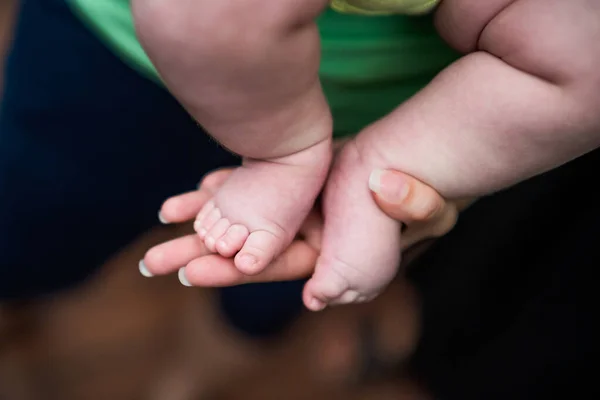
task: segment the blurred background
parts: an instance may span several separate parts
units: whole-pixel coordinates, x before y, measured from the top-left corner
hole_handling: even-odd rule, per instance
[[[416,301],[410,288],[400,282],[374,304],[361,307],[339,309],[316,315],[304,315],[283,334],[271,339],[252,339],[239,333],[222,320],[213,291],[183,288],[175,277],[144,279],[138,272],[137,263],[149,247],[182,232],[173,227],[160,227],[144,236],[112,259],[86,284],[55,297],[24,303],[0,304],[0,400],[122,400],[145,399],[169,400],[204,399],[426,399],[427,395],[403,374],[402,363],[412,350],[417,333]],[[0,69],[10,43],[17,0],[0,0]]]
[[[595,380],[586,378],[600,353],[594,321],[599,309],[593,272],[600,263],[597,240],[600,235],[599,193],[594,184],[600,164],[600,150],[497,194],[479,200],[462,215],[460,223],[407,270],[411,283],[399,279],[371,304],[330,309],[320,313],[302,313],[290,322],[299,305],[298,286],[279,285],[274,297],[253,285],[218,291],[183,287],[175,276],[143,278],[137,264],[149,247],[191,231],[189,226],[160,226],[154,213],[166,196],[196,186],[196,173],[221,160],[204,135],[185,135],[199,128],[169,94],[128,65],[67,7],[66,0],[0,0],[0,71],[13,36],[17,6],[23,5],[17,50],[12,53],[0,122],[0,235],[0,298],[14,299],[61,290],[60,294],[24,301],[0,302],[0,400],[251,400],[310,399],[430,400],[432,391],[447,400],[510,400],[600,398]],[[134,37],[126,0],[114,0],[112,9],[102,0],[70,0],[87,5],[92,15],[103,10],[110,31],[128,28]],[[185,175],[180,182],[163,169],[170,164]],[[129,243],[107,261],[105,255]],[[429,383],[425,389],[413,374]]]

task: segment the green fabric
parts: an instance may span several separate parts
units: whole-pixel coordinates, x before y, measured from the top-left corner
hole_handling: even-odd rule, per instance
[[[380,16],[372,17],[341,14],[328,9],[318,20],[322,41],[321,80],[333,113],[336,135],[353,134],[388,113],[423,87],[442,69],[457,58],[457,54],[445,45],[435,32],[431,17]],[[68,0],[76,13],[111,49],[133,68],[153,80],[160,83],[159,76],[136,39],[130,7],[129,0]]]
[[[435,30],[431,17],[382,16],[372,17],[340,14],[330,11],[323,15],[319,22],[322,40],[321,80],[334,116],[335,133],[339,135],[353,134],[369,124],[384,116],[423,87],[439,72],[459,56],[439,38]]]
[[[136,37],[130,5],[130,0],[67,0],[74,12],[91,29],[97,33],[101,40],[129,65],[147,77],[157,82],[161,81],[156,71],[141,46]]]

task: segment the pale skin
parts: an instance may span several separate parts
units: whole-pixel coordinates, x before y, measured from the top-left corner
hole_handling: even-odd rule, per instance
[[[449,198],[486,195],[563,164],[597,147],[600,143],[600,46],[600,3],[594,0],[443,0],[436,12],[436,24],[443,39],[466,55],[446,69],[423,90],[386,117],[372,124],[346,145],[333,166],[325,190],[323,210],[325,222],[321,252],[314,275],[305,287],[304,300],[309,309],[318,310],[328,305],[366,301],[380,293],[396,273],[401,246],[399,223],[384,215],[373,202],[366,181],[377,187],[379,175],[372,170],[394,169],[404,171],[430,185]],[[301,9],[296,1],[283,0],[265,5],[264,0],[191,1],[135,0],[134,9],[142,42],[172,91],[198,121],[225,146],[246,157],[245,165],[232,176],[200,215],[196,226],[207,244],[224,255],[236,254],[236,266],[244,273],[258,273],[291,242],[321,188],[330,161],[331,119],[318,82],[319,41],[314,20],[328,3],[322,0],[306,1]],[[255,262],[246,264],[244,255],[253,256]]]
[[[203,241],[194,234],[180,237],[154,247],[148,251],[140,265],[141,274],[148,276],[169,274],[178,271],[183,284],[204,287],[222,287],[257,282],[267,282],[284,281],[306,278],[312,275],[321,246],[323,222],[317,211],[310,213],[300,229],[298,236],[288,248],[263,271],[255,275],[247,275],[240,272],[235,266],[232,259],[215,254],[207,249]],[[458,212],[466,208],[471,201],[450,202],[445,200],[433,189],[412,177],[397,171],[386,171],[382,177],[383,182],[378,191],[373,193],[374,202],[391,218],[405,222],[406,228],[403,234],[402,248],[408,250],[414,245],[424,240],[443,236],[453,228],[457,219]],[[198,212],[222,185],[234,170],[224,169],[209,173],[202,181],[198,190],[175,196],[165,201],[160,211],[160,218],[165,224],[184,223],[194,219]],[[405,192],[404,196],[397,195]]]

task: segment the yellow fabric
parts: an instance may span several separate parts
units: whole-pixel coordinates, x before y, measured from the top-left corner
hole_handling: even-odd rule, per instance
[[[416,15],[425,14],[433,10],[439,4],[441,0],[331,0],[331,7],[338,12],[353,14],[368,15],[388,15],[393,14]]]

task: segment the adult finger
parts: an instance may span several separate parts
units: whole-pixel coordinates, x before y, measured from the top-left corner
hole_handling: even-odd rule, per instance
[[[179,223],[188,221],[194,218],[198,213],[206,202],[212,197],[212,193],[206,190],[198,190],[171,197],[164,202],[159,213],[159,218],[161,222],[166,224],[171,223]]]
[[[229,168],[214,171],[206,175],[200,183],[198,190],[171,197],[164,202],[159,213],[159,218],[162,223],[178,223],[187,221],[193,219],[198,213],[204,204],[211,198],[214,193],[225,181],[234,169]]]
[[[179,272],[180,279],[184,285],[214,287],[230,286],[248,283],[286,281],[301,279],[310,276],[314,271],[321,243],[322,227],[322,218],[320,214],[313,210],[306,219],[299,232],[299,239],[295,241],[261,273],[252,276],[248,276],[240,272],[234,265],[233,260],[214,254],[200,256],[188,263],[186,267]]]
[[[397,171],[380,170],[376,170],[371,173],[369,180],[369,187],[374,194],[374,198],[378,205],[387,215],[408,225],[416,221],[428,221],[437,217],[437,214],[446,212],[446,201],[432,188],[418,180],[408,175]]]
[[[423,222],[419,222],[408,225],[402,236],[402,249],[407,249],[424,240],[434,238],[438,238],[443,236],[453,229],[458,219],[458,210],[454,203],[446,203],[440,211],[430,220]]]
[[[192,261],[199,258],[210,254],[197,234],[192,234],[181,237],[162,243],[148,250],[143,260],[141,260],[139,265],[140,271],[144,276],[150,277],[156,275],[163,275],[175,272]]]
[[[198,187],[202,189],[206,189],[214,193],[225,181],[229,176],[236,168],[230,167],[215,170],[211,172],[204,176],[198,186]]]
[[[186,266],[185,270],[180,272],[180,280],[187,285],[217,287],[237,285],[242,283],[284,281],[300,279],[309,276],[314,270],[318,253],[322,228],[322,221],[319,214],[313,212],[308,216],[299,233],[302,239],[295,241],[272,263],[260,274],[252,276],[247,276],[238,271],[235,267],[232,259],[222,257],[207,250],[202,240],[195,234],[184,236],[158,245],[150,249],[140,263],[140,272],[146,276],[162,275],[174,272]]]
[[[262,272],[256,275],[250,276],[241,273],[235,266],[232,259],[225,258],[219,255],[213,254],[202,256],[192,261],[179,271],[180,282],[187,286],[210,287],[224,287],[250,283],[284,281],[295,280],[305,278],[314,272],[314,268],[318,254],[316,250],[302,240],[297,240],[292,243],[281,256],[276,259]]]
[[[477,199],[463,199],[450,202],[445,202],[441,209],[429,220],[421,222],[415,222],[408,226],[403,235],[403,239],[402,244],[404,249],[410,248],[417,243],[426,239],[442,237],[452,230],[458,221],[459,213],[463,211],[471,205]]]

